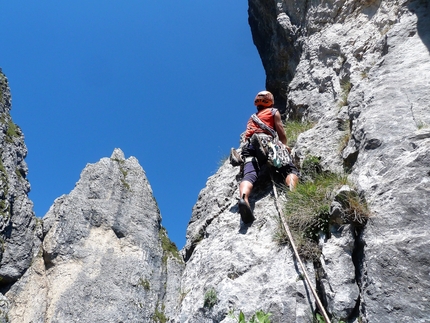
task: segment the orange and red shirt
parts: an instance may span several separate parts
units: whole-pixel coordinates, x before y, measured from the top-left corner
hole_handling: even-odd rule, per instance
[[[277,110],[278,109],[272,108],[264,108],[266,109],[259,110],[256,114],[261,121],[268,126],[273,129],[275,129],[274,120],[274,116]],[[255,123],[251,117],[248,121],[245,133],[245,138],[247,139],[251,137],[254,133],[267,133],[268,135],[272,135],[269,132],[264,130],[259,127],[257,123]]]

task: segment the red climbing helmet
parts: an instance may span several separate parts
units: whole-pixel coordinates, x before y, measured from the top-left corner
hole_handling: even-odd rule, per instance
[[[256,96],[254,100],[254,104],[258,107],[262,106],[263,107],[270,107],[274,105],[274,97],[272,93],[268,91],[260,91]]]

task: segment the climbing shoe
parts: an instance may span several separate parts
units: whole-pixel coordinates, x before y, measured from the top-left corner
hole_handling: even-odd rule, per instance
[[[246,224],[253,222],[255,219],[255,218],[251,209],[248,203],[242,198],[241,198],[238,203],[239,207],[239,212],[241,216],[242,221]]]
[[[266,149],[264,147],[258,134],[253,134],[250,140],[250,142],[255,151],[255,154],[257,158],[259,163],[262,165],[266,162],[268,157],[267,158],[268,153]]]
[[[235,166],[239,166],[243,164],[244,163],[241,157],[237,151],[233,148],[231,148],[231,151],[229,159],[230,160],[230,164],[235,167]]]

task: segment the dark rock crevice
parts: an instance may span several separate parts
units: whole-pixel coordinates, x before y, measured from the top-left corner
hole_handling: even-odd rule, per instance
[[[360,291],[360,295],[357,300],[357,304],[354,310],[350,315],[349,319],[356,319],[360,318],[365,319],[364,306],[361,296],[363,292],[363,286],[362,281],[366,279],[365,276],[366,274],[364,269],[365,267],[365,259],[364,250],[365,244],[363,232],[365,227],[356,227],[354,231],[354,235],[355,239],[354,249],[352,255],[352,259],[355,269],[355,280]]]

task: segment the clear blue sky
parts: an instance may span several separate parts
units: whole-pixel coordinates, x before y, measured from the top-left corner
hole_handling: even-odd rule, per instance
[[[229,154],[230,147],[237,147],[240,134],[254,108],[252,102],[256,93],[265,87],[265,75],[257,50],[253,44],[248,20],[246,0],[197,1],[116,0],[63,1],[53,0],[29,1],[1,1],[2,40],[0,54],[0,67],[8,78],[12,96],[12,118],[23,130],[28,151],[26,161],[29,167],[30,195],[37,216],[43,217],[56,198],[71,191],[87,163],[94,163],[104,157],[109,157],[115,148],[122,148],[126,158],[134,155],[144,168],[161,211],[163,225],[179,249],[185,244],[186,228],[199,193],[204,188],[208,177],[215,173],[221,160]]]

